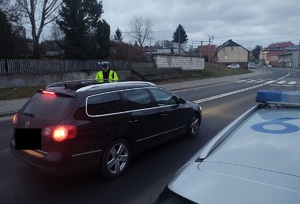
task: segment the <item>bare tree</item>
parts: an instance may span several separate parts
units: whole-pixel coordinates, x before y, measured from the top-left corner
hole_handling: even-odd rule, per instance
[[[21,23],[21,17],[18,11],[19,10],[16,4],[12,3],[11,0],[0,0],[0,8],[5,14],[9,21],[14,27],[13,29],[17,29],[17,28],[22,26]]]
[[[57,12],[56,12],[60,5],[61,5],[60,0],[16,0],[17,3],[23,16],[28,19],[31,26],[31,32],[33,43],[33,54],[35,58],[39,58],[40,57],[39,48],[39,40],[42,32],[45,26],[50,23],[54,21],[57,17]]]
[[[156,47],[160,47],[161,45],[160,41],[157,40],[154,45]]]
[[[135,17],[130,21],[129,25],[130,29],[128,33],[128,35],[134,39],[139,45],[141,47],[142,47],[145,41],[145,40],[150,38],[152,34],[152,28],[153,26],[150,20],[151,19],[145,18],[145,19],[141,17],[139,18]]]
[[[112,59],[122,60],[137,61],[142,62],[146,60],[144,54],[140,48],[120,41],[112,41],[111,43],[111,47],[113,51],[111,52],[110,57]]]

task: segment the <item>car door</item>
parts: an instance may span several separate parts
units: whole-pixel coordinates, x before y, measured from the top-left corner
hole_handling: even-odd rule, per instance
[[[162,123],[161,124],[165,136],[174,136],[183,133],[187,130],[187,125],[189,122],[189,114],[187,109],[185,105],[180,103],[178,97],[167,90],[166,90],[162,88],[151,88],[149,89],[153,96],[159,108],[159,111],[161,118]]]
[[[76,139],[74,143],[74,154],[81,154],[85,152],[98,152],[104,148],[108,145],[114,140],[122,135],[125,128],[126,124],[122,116],[123,113],[121,97],[120,93],[117,91],[111,91],[113,92],[108,92],[91,95],[88,95],[85,100],[85,96],[81,96],[78,103],[76,108],[77,110],[74,115],[77,125],[77,135]]]
[[[147,145],[154,142],[157,137],[161,134],[161,118],[157,108],[154,102],[151,98],[147,90],[143,88],[134,89],[126,90],[121,92],[125,103],[125,112],[124,116],[128,124],[129,131],[136,142],[140,145]]]

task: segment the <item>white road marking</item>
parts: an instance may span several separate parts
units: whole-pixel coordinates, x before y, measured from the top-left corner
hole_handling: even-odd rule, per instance
[[[227,96],[233,95],[234,94],[243,92],[258,88],[258,87],[262,87],[263,86],[268,85],[277,81],[278,80],[280,80],[289,76],[290,76],[290,73],[288,73],[288,74],[276,80],[269,81],[264,83],[253,86],[246,88],[234,91],[232,91],[230,92],[217,95],[202,99],[197,100],[193,101],[196,103],[200,103],[216,99],[221,98]]]
[[[292,81],[287,84],[292,85],[293,85],[297,83],[297,81]]]

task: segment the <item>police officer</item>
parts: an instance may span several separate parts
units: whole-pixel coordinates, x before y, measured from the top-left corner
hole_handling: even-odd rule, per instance
[[[109,62],[98,62],[98,64],[100,64],[102,68],[102,70],[101,70],[96,74],[95,79],[97,81],[101,83],[106,82],[114,82],[118,81],[118,77],[116,72],[110,69],[109,68]]]

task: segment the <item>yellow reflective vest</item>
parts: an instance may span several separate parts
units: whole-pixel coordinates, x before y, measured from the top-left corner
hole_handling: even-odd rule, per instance
[[[105,80],[103,76],[103,72],[102,70],[100,71],[96,74],[95,80],[101,83],[106,82],[107,82],[108,79],[108,83],[109,82],[114,82],[118,81],[118,77],[116,72],[112,70],[109,70],[109,77],[110,78],[106,79]]]

